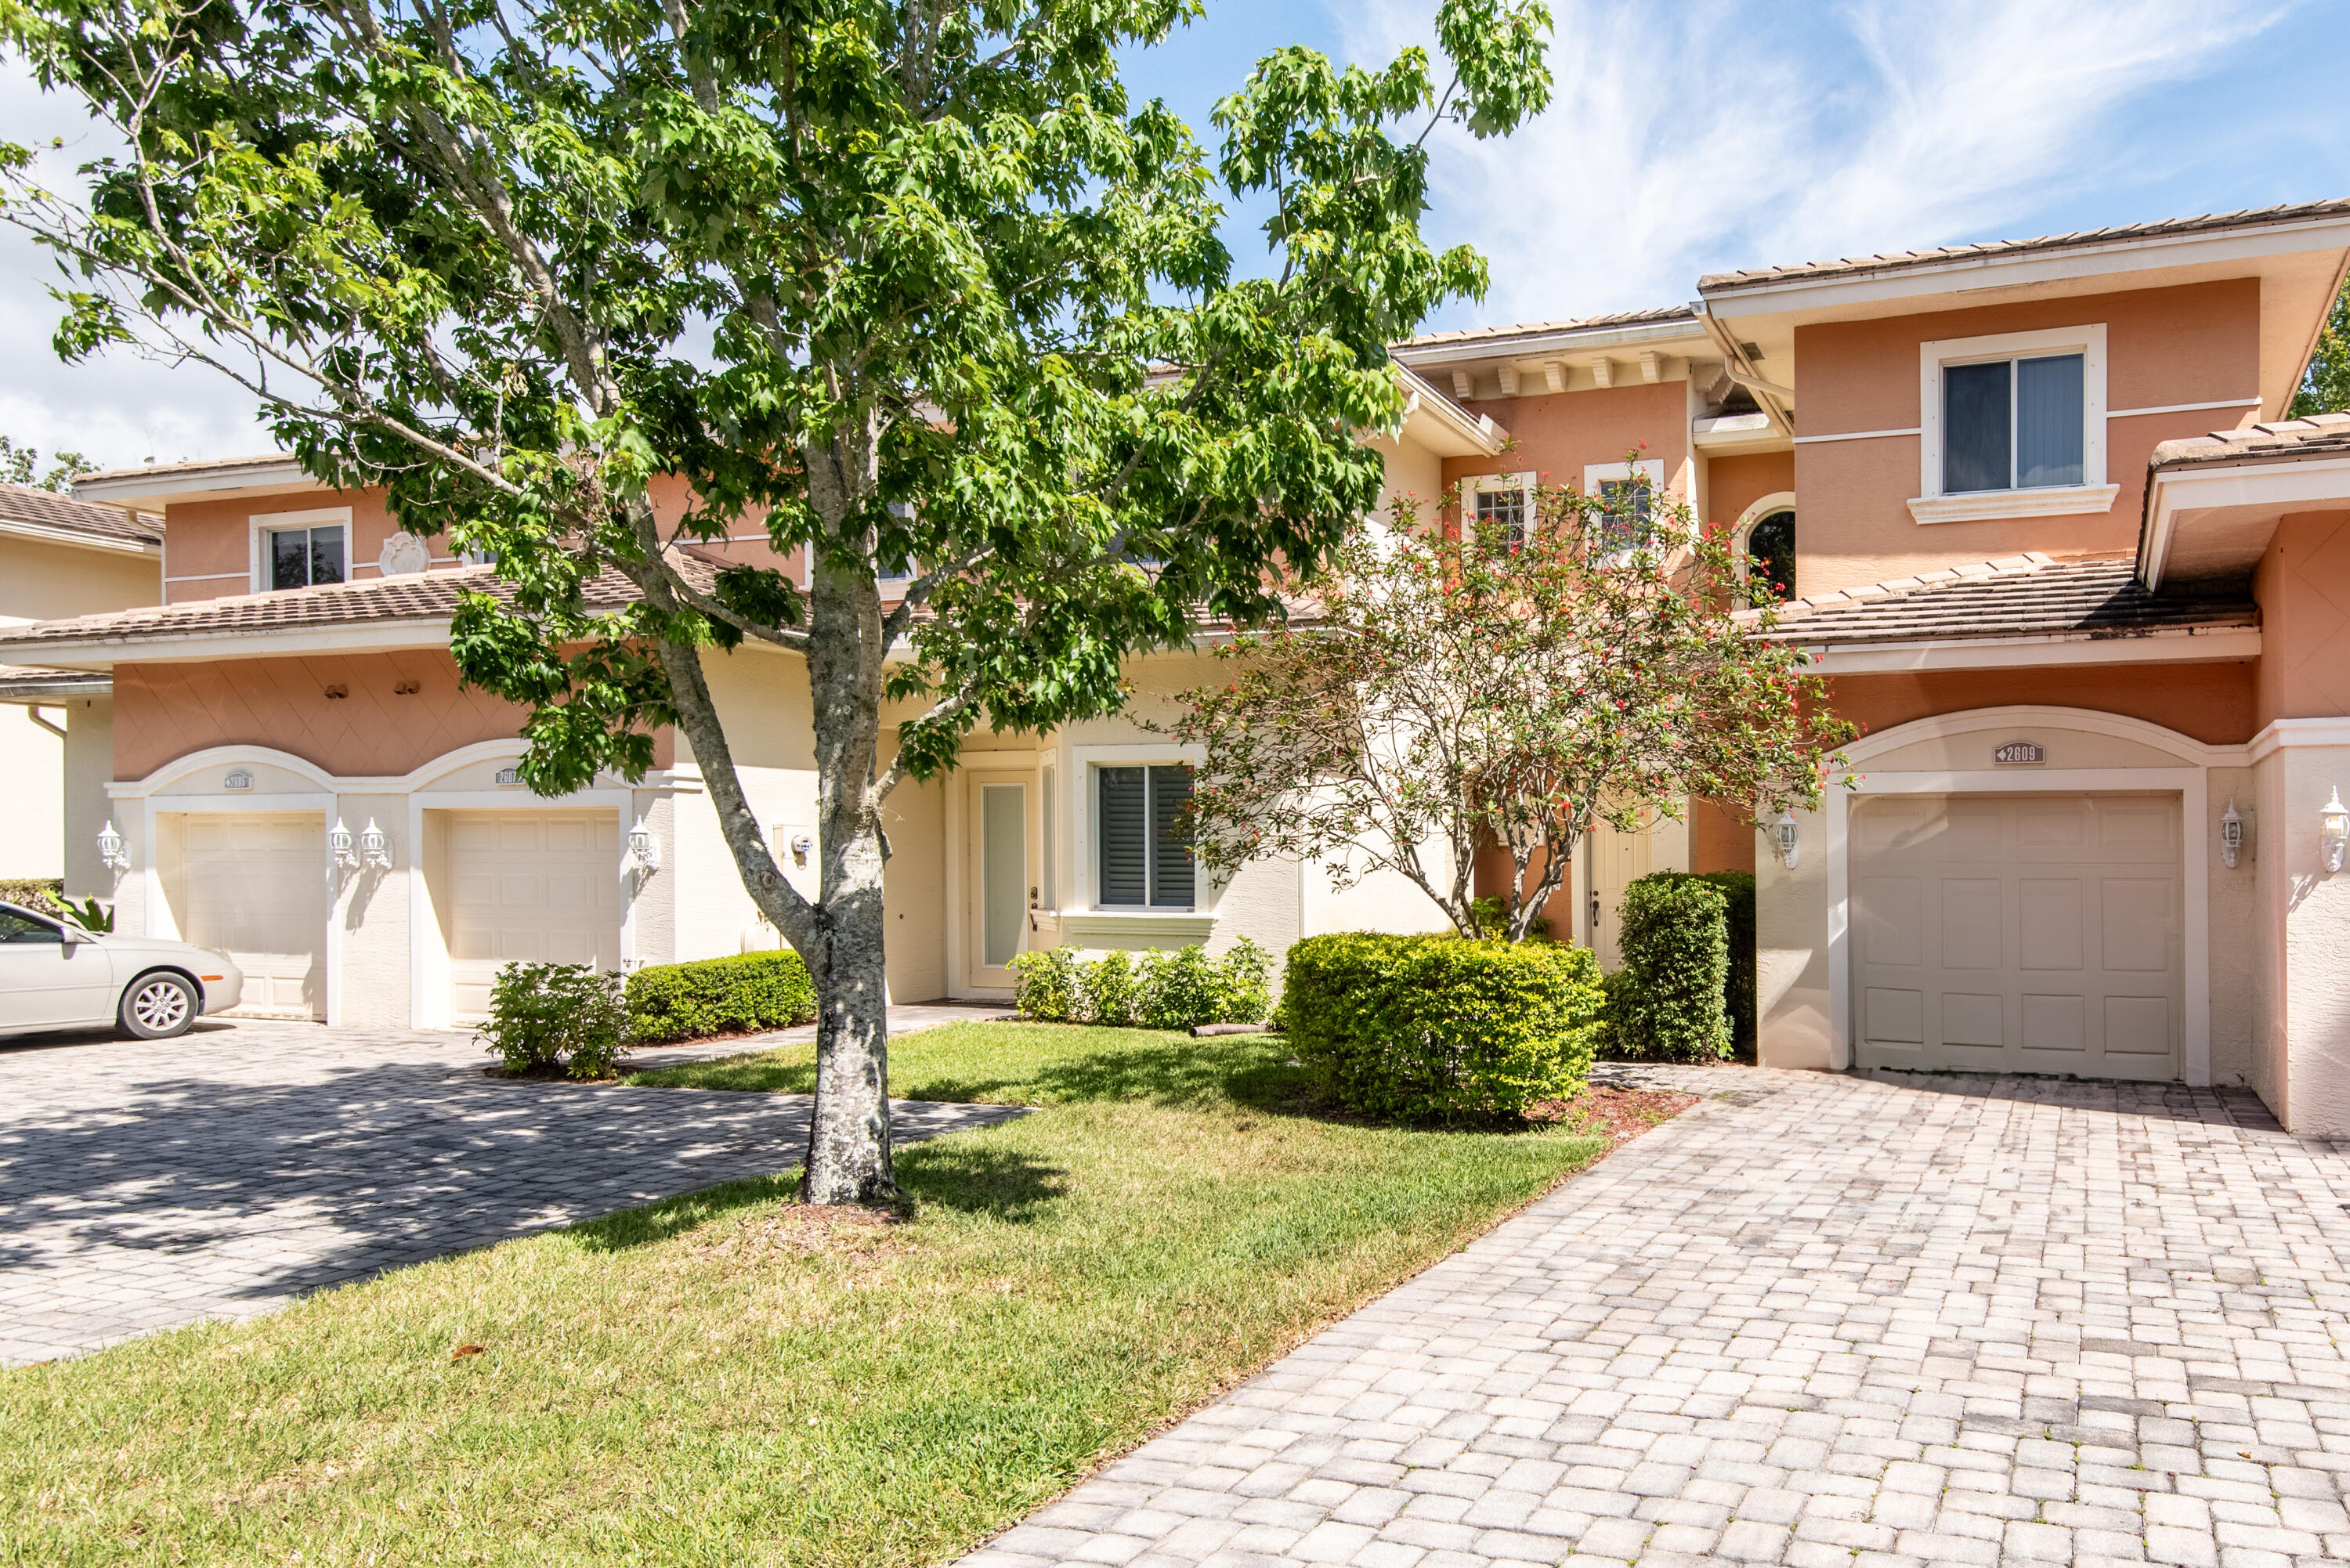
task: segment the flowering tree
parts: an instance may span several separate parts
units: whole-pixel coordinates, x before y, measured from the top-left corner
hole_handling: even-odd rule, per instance
[[[1399,505],[1392,529],[1367,524],[1337,551],[1329,576],[1289,587],[1313,606],[1275,634],[1239,637],[1221,649],[1229,680],[1184,693],[1167,732],[1206,749],[1191,805],[1194,849],[1203,865],[1226,871],[1256,857],[1290,855],[1322,865],[1341,888],[1383,867],[1409,877],[1470,937],[1480,933],[1471,907],[1473,857],[1489,845],[1506,848],[1513,867],[1505,934],[1523,940],[1564,878],[1576,842],[1595,821],[1633,831],[1654,812],[1678,816],[1690,794],[1746,803],[1762,817],[1816,802],[1852,730],[1826,708],[1821,681],[1801,673],[1804,655],[1770,637],[1777,614],[1767,601],[1752,607],[1727,550],[1695,527],[1686,506],[1635,490],[1598,499],[1545,487],[1534,497],[1532,526],[1517,519],[1426,527],[1411,505]]]

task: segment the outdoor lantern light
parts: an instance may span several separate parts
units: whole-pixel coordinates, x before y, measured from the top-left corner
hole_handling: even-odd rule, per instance
[[[630,855],[636,866],[646,873],[657,870],[660,864],[660,842],[640,817],[629,835],[628,843]]]
[[[2231,796],[2220,826],[2220,845],[2223,864],[2230,869],[2238,866],[2244,836],[2244,823]]]
[[[2350,842],[2350,808],[2344,805],[2337,786],[2333,791],[2330,800],[2321,812],[2321,843],[2324,864],[2329,873],[2341,871],[2345,863],[2345,844]]]
[[[328,836],[328,845],[331,858],[337,866],[354,868],[359,863],[354,848],[354,838],[338,816]]]
[[[126,869],[129,865],[126,840],[116,831],[109,818],[105,823],[97,838],[97,846],[102,863],[112,869]]]
[[[359,839],[359,855],[364,864],[371,867],[389,868],[391,863],[390,847],[388,837],[379,827],[371,816]]]
[[[1774,836],[1779,854],[1785,867],[1792,869],[1798,862],[1800,846],[1799,826],[1791,811],[1785,811],[1774,825]]]

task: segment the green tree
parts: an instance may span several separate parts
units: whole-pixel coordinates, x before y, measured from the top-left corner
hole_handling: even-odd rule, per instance
[[[1547,99],[1540,0],[1440,0],[1438,59],[1414,48],[1379,69],[1337,68],[1310,49],[1278,50],[1217,106],[1214,159],[1161,103],[1130,104],[1117,61],[1197,16],[1197,0],[15,0],[0,17],[43,84],[78,93],[128,150],[88,166],[88,199],[41,191],[20,148],[6,215],[56,249],[68,273],[57,348],[70,358],[124,343],[211,365],[242,382],[309,472],[332,484],[385,484],[401,526],[494,556],[513,600],[468,599],[453,649],[468,680],[530,705],[524,779],[546,794],[650,765],[654,731],[673,723],[692,747],[746,889],[807,962],[819,994],[819,1073],[805,1191],[822,1203],[889,1193],[880,811],[893,786],[950,767],[973,725],[1036,730],[1117,708],[1123,656],[1186,639],[1201,612],[1250,624],[1278,615],[1272,565],[1316,562],[1378,493],[1380,462],[1358,437],[1400,420],[1402,395],[1384,348],[1442,301],[1482,290],[1481,260],[1423,244],[1428,130],[1440,119],[1499,135]],[[813,700],[820,865],[813,899],[785,881],[740,785],[702,660],[749,639],[802,656]],[[691,549],[760,521],[775,545],[814,554],[806,588],[772,569],[708,566]],[[1226,198],[1263,202],[1274,276],[1241,277],[1216,234]],[[648,493],[660,475],[682,476],[695,499],[682,521],[663,525]],[[913,583],[891,607],[879,580],[910,570]],[[884,701],[911,705],[886,747]]]
[[[2313,413],[2350,411],[2350,283],[2334,302],[2302,381],[2290,407],[2290,417],[2300,418]]]
[[[1678,503],[1617,493],[1599,499],[1546,486],[1537,491],[1530,520],[1447,526],[1399,504],[1391,528],[1364,524],[1317,581],[1285,585],[1317,600],[1316,617],[1267,635],[1242,635],[1218,650],[1232,667],[1226,680],[1185,692],[1168,732],[1205,748],[1190,805],[1194,849],[1204,865],[1227,870],[1264,856],[1295,857],[1321,865],[1340,888],[1378,868],[1402,874],[1438,904],[1461,935],[1526,939],[1565,876],[1581,836],[1597,821],[1628,831],[1683,811],[1690,795],[1747,803],[1762,819],[1817,801],[1854,730],[1829,708],[1823,681],[1802,673],[1806,656],[1773,637],[1778,611],[1768,597],[1750,610],[1730,552]],[[1513,879],[1502,909],[1471,896],[1474,857],[1488,846],[1507,851]]]
[[[78,452],[57,452],[47,471],[40,470],[40,452],[31,445],[18,446],[4,434],[0,434],[0,482],[39,488],[55,493],[70,494],[74,476],[89,469],[88,460]]]

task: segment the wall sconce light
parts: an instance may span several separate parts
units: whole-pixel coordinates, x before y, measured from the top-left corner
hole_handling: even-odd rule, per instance
[[[127,869],[130,864],[126,840],[116,830],[109,818],[97,836],[96,843],[102,863],[111,869],[120,870]]]
[[[789,846],[795,867],[806,867],[813,846],[813,839],[808,834],[801,833],[793,836]]]
[[[2231,796],[2220,825],[2220,844],[2221,857],[2225,867],[2235,868],[2239,864],[2245,831],[2245,825]]]
[[[628,836],[628,846],[631,859],[638,869],[649,873],[659,869],[661,859],[660,841],[640,817]]]
[[[1797,865],[1800,850],[1799,825],[1791,811],[1785,811],[1776,822],[1773,831],[1779,855],[1785,867],[1793,868]]]
[[[2321,811],[2321,841],[2323,862],[2328,873],[2340,872],[2345,865],[2345,845],[2350,845],[2350,807],[2345,807],[2337,786],[2333,790],[2330,800]]]
[[[353,836],[338,816],[328,836],[328,846],[334,864],[345,867],[355,867],[359,864],[355,851]]]
[[[388,837],[371,816],[358,841],[359,852],[362,863],[370,867],[387,869],[391,866],[390,844]]]

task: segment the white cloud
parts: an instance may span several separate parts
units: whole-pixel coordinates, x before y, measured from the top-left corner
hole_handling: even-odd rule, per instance
[[[1980,0],[1868,10],[1555,0],[1555,103],[1540,119],[1508,140],[1482,143],[1454,133],[1439,144],[1434,232],[1476,244],[1493,263],[1493,291],[1476,317],[1491,321],[1571,317],[1688,299],[1700,273],[1982,238],[2131,174],[2140,155],[2115,122],[2154,90],[2213,70],[2230,48],[2272,26],[2283,11],[2275,5],[2210,6],[2202,0]],[[1374,0],[1348,16],[1348,53],[1376,59],[1426,32],[1427,0]]]

